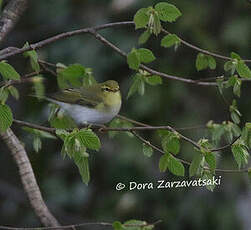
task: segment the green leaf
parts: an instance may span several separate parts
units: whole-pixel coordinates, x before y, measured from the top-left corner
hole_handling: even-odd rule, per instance
[[[176,21],[176,19],[182,15],[178,8],[175,6],[171,4],[165,2],[161,2],[155,5],[155,10],[158,12],[160,20],[164,21],[165,22],[172,22]]]
[[[206,182],[210,180],[211,181],[213,181],[213,176],[215,175],[211,174],[213,173],[207,170],[206,169],[203,173],[202,180],[206,180]],[[213,191],[215,187],[215,185],[213,184],[209,184],[207,183],[206,187],[209,191],[213,192]]]
[[[162,78],[160,76],[156,75],[150,75],[152,76],[147,76],[144,78],[146,83],[150,85],[155,86],[161,84],[162,84]]]
[[[32,69],[36,71],[37,72],[41,71],[40,70],[40,67],[38,61],[38,56],[36,51],[34,50],[29,51],[24,52],[24,54],[22,54],[26,57],[29,57],[30,59],[30,61]],[[25,46],[23,47],[25,47],[29,46],[28,42],[26,42]]]
[[[231,72],[233,68],[235,72],[235,66],[233,62],[231,61],[227,61],[226,63],[225,61],[224,68],[225,72],[226,72],[231,70]]]
[[[141,48],[137,50],[138,55],[140,62],[147,63],[149,63],[156,59],[154,55],[151,50],[145,48]]]
[[[160,158],[159,162],[159,166],[160,172],[165,172],[167,170],[168,164],[169,154],[165,153],[167,154],[162,155]]]
[[[109,125],[110,128],[129,128],[133,127],[133,124],[125,120],[120,119],[116,118],[112,120]],[[126,133],[129,137],[133,137],[134,135],[130,132],[123,132],[113,131],[109,131],[108,133],[110,138],[113,138],[115,135],[120,134],[124,134]]]
[[[124,230],[122,223],[118,221],[114,221],[116,222],[113,222],[112,226],[114,230]]]
[[[35,151],[35,152],[39,152],[39,151],[42,147],[42,143],[40,138],[37,136],[35,136],[33,140],[33,147]]]
[[[232,112],[231,113],[231,119],[232,119],[234,123],[239,124],[240,122],[240,118],[238,114],[234,111]]]
[[[68,116],[63,112],[65,111],[59,110],[55,116],[51,117],[49,121],[51,126],[58,129],[71,129],[77,127],[77,126],[72,118]]]
[[[127,58],[127,62],[129,66],[129,68],[130,68],[134,70],[138,70],[140,63],[140,58],[138,53],[136,49],[132,49],[132,51],[128,54]]]
[[[183,165],[179,160],[175,158],[170,154],[169,153],[168,158],[167,165],[170,172],[174,174],[175,175],[180,176],[184,176],[185,170]]]
[[[207,57],[208,59],[208,65],[210,69],[214,70],[216,67],[216,62],[214,58],[214,57],[208,55]]]
[[[149,15],[147,14],[148,10],[148,8],[142,8],[138,10],[134,16],[134,20],[133,18],[135,25],[135,29],[137,29],[145,27],[148,23],[149,19]]]
[[[138,42],[139,44],[143,44],[147,42],[151,35],[150,31],[149,30],[145,30],[140,36]]]
[[[22,127],[23,131],[24,129],[25,131],[37,136],[43,138],[56,139],[56,137],[50,133],[49,133],[45,131],[40,130],[31,128],[29,127]]]
[[[143,154],[148,157],[151,157],[153,153],[153,151],[152,147],[144,143],[143,144]]]
[[[234,143],[236,144],[233,144],[231,150],[232,148],[232,152],[235,160],[237,162],[238,168],[241,168],[242,165],[246,165],[248,162],[249,153],[248,152],[245,145],[243,145],[238,143]]]
[[[129,220],[123,223],[124,230],[144,230],[144,227],[143,226],[147,225],[147,222],[146,221],[136,220]]]
[[[86,148],[94,150],[99,150],[101,146],[100,140],[99,139],[97,135],[90,129],[81,129],[78,133],[76,137],[77,138],[78,138],[82,145],[84,145]]]
[[[152,13],[149,21],[150,32],[152,31],[155,36],[156,34],[156,36],[160,33],[162,28],[159,16],[155,13],[153,15]],[[152,24],[150,23],[151,19],[152,17]]]
[[[238,61],[236,68],[236,70],[240,76],[240,77],[245,78],[251,78],[251,71],[247,65],[246,65],[244,61],[240,60],[241,61]]]
[[[13,86],[9,86],[8,89],[9,93],[17,100],[19,99],[19,92],[18,92],[17,88],[16,88]]]
[[[189,176],[191,177],[198,174],[199,171],[202,163],[204,160],[204,156],[201,154],[197,154],[193,159],[189,167]]]
[[[233,52],[231,52],[231,58],[233,59],[237,59],[238,61],[242,59],[241,58],[237,53]]]
[[[180,38],[175,34],[171,34],[167,35],[163,38],[162,38],[161,42],[161,46],[167,48],[180,43]]]
[[[145,83],[142,79],[141,77],[141,79],[138,86],[138,94],[141,96],[143,96],[145,91]]]
[[[199,71],[207,68],[208,66],[208,61],[207,56],[201,53],[200,52],[197,56],[196,61],[196,69]]]
[[[7,63],[3,61],[1,61],[0,64],[0,73],[3,77],[4,79],[9,80],[9,79],[14,80],[20,80],[20,76],[12,66]]]
[[[86,71],[86,70],[82,65],[78,64],[72,64],[66,68],[62,69],[58,72],[58,77],[57,77],[59,85],[60,88],[73,87],[81,87],[83,83],[83,79],[87,76]]]
[[[209,166],[211,171],[214,172],[216,167],[216,160],[215,155],[211,152],[207,152],[205,155],[205,159]]]
[[[78,168],[83,182],[84,182],[87,186],[90,180],[90,175],[89,166],[88,157],[85,157],[86,154],[84,154],[73,158],[75,163],[76,164]]]
[[[162,147],[165,152],[170,152],[175,155],[179,153],[180,149],[180,144],[179,137],[175,134],[171,132],[169,134],[163,137],[162,142]]]
[[[236,96],[240,97],[241,91],[241,85],[242,81],[241,80],[237,78],[233,87],[233,92]]]
[[[133,76],[133,82],[128,92],[127,99],[137,92],[141,95],[145,94],[144,93],[144,82],[142,77],[141,74],[137,73],[137,74]]]
[[[11,125],[13,121],[13,117],[11,109],[10,110],[9,106],[2,104],[0,104],[0,132],[2,132],[2,133],[6,131]]]
[[[9,90],[5,87],[1,87],[0,90],[0,102],[2,102],[4,104],[8,98],[9,94]]]

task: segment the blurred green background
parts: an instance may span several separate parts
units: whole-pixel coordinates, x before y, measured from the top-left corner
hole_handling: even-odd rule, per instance
[[[155,229],[189,230],[206,229],[240,229],[247,230],[251,228],[251,197],[250,186],[247,176],[242,174],[217,174],[222,176],[222,183],[212,193],[205,188],[182,188],[162,190],[128,191],[116,191],[115,187],[118,182],[128,184],[129,181],[143,182],[155,182],[160,179],[171,180],[183,180],[168,173],[159,173],[158,162],[160,154],[156,152],[152,158],[148,159],[142,153],[142,144],[135,138],[130,138],[125,134],[121,134],[110,140],[107,134],[98,134],[102,142],[101,152],[91,152],[90,158],[91,181],[88,187],[83,184],[77,168],[71,160],[62,158],[60,152],[62,143],[58,140],[43,140],[43,148],[39,153],[35,153],[32,147],[32,136],[24,132],[17,126],[13,125],[14,131],[25,145],[45,201],[60,223],[65,224],[88,222],[111,222],[117,220],[140,219],[152,222],[160,219],[164,221]],[[110,79],[117,80],[121,86],[123,97],[122,115],[153,125],[171,125],[175,127],[182,127],[205,124],[210,120],[221,122],[229,119],[228,109],[215,87],[201,87],[185,84],[181,82],[164,80],[163,86],[147,87],[144,96],[135,95],[126,101],[126,96],[131,83],[133,71],[129,70],[125,59],[89,35],[81,35],[62,40],[45,47],[38,52],[41,59],[54,63],[60,62],[66,64],[80,63],[93,69],[95,78],[99,81]],[[33,43],[62,32],[112,22],[132,20],[135,13],[139,8],[155,4],[160,1],[126,0],[42,0],[29,2],[29,8],[1,47],[13,46],[22,47],[25,42]],[[164,25],[169,31],[198,46],[228,56],[233,50],[245,58],[251,58],[251,22],[250,18],[251,4],[243,0],[191,0],[167,1],[176,5],[183,14],[176,23]],[[6,147],[0,142],[0,225],[25,226],[40,226],[39,220],[35,216],[23,191],[17,168]],[[160,47],[161,34],[158,38],[152,36],[145,46],[153,51],[157,59],[151,66],[158,70],[173,75],[195,79],[200,79],[222,75],[224,61],[218,59],[216,71],[208,70],[197,72],[194,66],[197,52],[181,45],[176,52],[172,48],[166,49]],[[8,103],[13,110],[15,118],[40,124],[46,124],[48,113],[47,103],[27,97],[31,87],[27,85],[18,86],[21,93],[20,102],[10,98]],[[133,47],[138,47],[137,41],[140,31],[135,32],[132,26],[104,30],[100,33],[127,53]],[[238,100],[243,122],[250,121],[251,112],[250,101],[251,94],[249,82],[242,85],[242,96]],[[29,62],[21,56],[16,56],[8,60],[21,74],[30,72]],[[228,149],[219,157],[218,168],[238,169]],[[186,143],[182,143],[180,158],[191,160],[195,153],[193,147]],[[182,132],[193,139],[197,140],[208,135],[204,128]],[[140,134],[159,146],[159,139],[155,132],[140,132]],[[226,90],[226,97],[231,103],[232,97],[231,90]],[[81,229],[106,229],[92,226]],[[50,87],[56,88],[55,84]]]

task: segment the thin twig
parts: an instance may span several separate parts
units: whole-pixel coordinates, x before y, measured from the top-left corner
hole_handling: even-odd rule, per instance
[[[134,131],[131,131],[135,137],[136,137],[141,141],[152,148],[163,154],[165,154],[165,152],[159,148],[152,144],[147,140],[142,137]],[[222,169],[216,168],[215,171],[218,172],[233,173],[237,173],[237,172],[239,173],[248,172],[248,169],[245,168],[245,169],[234,170],[230,169]],[[177,159],[181,162],[185,164],[190,166],[191,164],[191,162],[178,158],[174,156],[173,157]],[[211,169],[205,166],[203,167],[205,170],[209,170]]]
[[[179,37],[180,42],[186,46],[202,53],[213,56],[217,58],[219,58],[225,60],[232,60],[232,58],[222,55],[212,52],[209,51],[198,47],[187,42]],[[162,29],[162,31],[163,33],[169,35],[167,34],[171,34],[170,32],[164,29]],[[251,60],[249,59],[243,59],[244,62],[251,62]]]
[[[113,224],[112,223],[102,222],[89,222],[87,223],[82,223],[78,224],[66,225],[58,227],[32,227],[28,228],[26,227],[24,228],[20,227],[20,228],[5,226],[0,226],[0,229],[5,230],[49,230],[66,229],[76,229],[80,227],[87,226],[110,226],[110,228]],[[162,220],[158,220],[153,223],[139,224],[124,224],[125,227],[140,227],[155,226],[162,222]]]

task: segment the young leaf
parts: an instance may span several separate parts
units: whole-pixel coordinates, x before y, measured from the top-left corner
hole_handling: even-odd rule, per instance
[[[150,31],[152,31],[155,36],[156,34],[156,36],[160,33],[162,28],[159,16],[155,13],[151,15],[149,22]],[[151,20],[151,16],[152,18],[152,26],[150,22]]]
[[[147,42],[151,35],[150,31],[149,30],[145,30],[140,36],[138,42],[139,44],[143,44]]]
[[[36,51],[34,50],[29,51],[24,52],[24,54],[22,54],[26,57],[29,57],[30,59],[30,61],[32,69],[36,71],[37,72],[38,72],[40,71],[40,67],[38,61],[38,56]],[[28,42],[27,42],[24,47],[25,47],[29,46]]]
[[[129,128],[133,127],[133,124],[127,121],[115,118],[116,119],[114,119],[110,122],[109,127],[114,128]],[[123,132],[113,131],[109,131],[108,133],[110,138],[112,138],[116,135],[120,133],[126,133],[129,137],[133,137],[134,135],[130,132]]]
[[[160,172],[165,172],[168,166],[168,164],[169,154],[165,153],[167,154],[162,155],[159,161],[159,166]]]
[[[4,104],[8,98],[9,94],[9,90],[5,87],[1,87],[0,90],[0,102],[2,102]]]
[[[114,230],[125,230],[121,222],[117,221],[114,221],[116,222],[113,222],[112,226]]]
[[[49,120],[51,126],[58,129],[69,129],[76,128],[77,126],[71,117],[67,116],[62,110],[59,110],[55,116],[52,116]]]
[[[215,155],[211,152],[207,152],[205,155],[205,159],[209,166],[211,171],[214,172],[216,167],[216,160]]]
[[[37,136],[35,136],[33,140],[33,147],[35,151],[35,152],[39,152],[40,148],[41,150],[42,144],[41,139]]]
[[[167,48],[180,43],[180,41],[179,37],[175,34],[169,34],[162,38],[161,42],[161,46]]]
[[[132,49],[132,51],[128,54],[127,58],[127,62],[129,66],[129,68],[130,68],[134,70],[138,70],[140,63],[140,58],[138,53],[136,49]]]
[[[0,132],[5,132],[11,125],[13,121],[13,116],[10,108],[9,107],[9,106],[2,104],[0,104]]]
[[[231,55],[230,55],[232,59],[235,59],[239,61],[241,60],[241,58],[237,53],[233,52],[231,52]]]
[[[247,65],[246,65],[244,61],[240,60],[241,61],[238,61],[236,68],[236,70],[240,76],[240,77],[245,78],[251,78],[251,71]]]
[[[156,59],[154,55],[151,50],[145,48],[141,48],[137,50],[138,55],[140,62],[147,63],[149,63],[155,60]]]
[[[0,64],[0,74],[2,75],[4,79],[9,80],[9,79],[14,80],[19,80],[20,78],[20,76],[12,66],[7,63],[3,61],[1,61]]]
[[[207,170],[206,169],[203,173],[202,180],[206,180],[206,182],[211,181],[213,181],[213,176],[212,172],[211,172]],[[213,192],[213,191],[215,187],[215,185],[211,183],[207,183],[206,187],[209,191]]]
[[[216,62],[214,58],[215,57],[213,57],[209,55],[207,56],[208,60],[208,65],[210,69],[214,70],[216,67]]]
[[[162,84],[162,78],[160,76],[156,75],[150,75],[152,76],[148,76],[144,78],[146,83],[150,85],[155,86],[161,84]]]
[[[83,156],[85,155],[80,156],[82,155],[79,156],[74,158],[74,161],[78,168],[81,176],[82,178],[82,180],[87,186],[90,180],[90,175],[89,166],[88,157]]]
[[[197,56],[196,61],[196,69],[199,71],[207,68],[208,66],[208,61],[207,56],[201,53],[200,52]]]
[[[9,93],[17,100],[19,99],[19,93],[17,89],[13,86],[9,86],[8,89]]]
[[[197,173],[198,173],[202,163],[204,159],[204,156],[201,154],[197,154],[193,159],[191,165],[189,167],[189,176],[191,177],[195,175],[197,175]]]
[[[143,144],[143,154],[148,157],[151,157],[153,153],[153,150],[151,146],[147,145],[144,143]]]
[[[89,149],[95,150],[99,150],[101,146],[100,140],[99,139],[97,135],[90,129],[81,129],[78,133],[76,137],[80,142],[81,144],[82,145]]]
[[[248,163],[248,159],[249,155],[245,145],[239,144],[240,143],[235,143],[234,145],[233,143],[231,150],[232,148],[232,152],[235,160],[237,162],[238,168],[241,168],[241,166],[246,164]]]
[[[170,154],[169,153],[168,158],[167,165],[170,172],[174,174],[175,175],[180,176],[184,176],[184,174],[185,170],[183,165],[179,160],[175,158]]]
[[[162,147],[165,152],[171,152],[171,153],[176,155],[176,153],[177,155],[180,149],[180,144],[179,137],[175,134],[170,132],[170,133],[162,138]]]
[[[144,82],[142,77],[141,74],[137,73],[134,77],[133,75],[133,82],[129,90],[127,97],[127,99],[135,93],[137,92],[141,95],[145,94],[144,93]]]
[[[135,29],[144,28],[148,23],[149,19],[149,15],[147,14],[148,10],[148,8],[142,8],[138,10],[134,16],[134,20],[133,18],[135,25]]]
[[[178,8],[175,6],[171,4],[165,2],[161,2],[155,5],[155,10],[158,12],[160,20],[164,21],[165,22],[172,22],[176,21],[176,19],[182,15]]]
[[[86,77],[86,70],[82,65],[78,64],[72,64],[66,68],[62,69],[58,72],[58,80],[60,84],[61,82],[61,87],[65,85],[68,87],[80,87],[82,86],[83,78]],[[61,78],[63,79],[60,79]]]
[[[233,72],[235,71],[235,65],[232,61],[228,61],[224,64],[224,68],[225,72],[232,70],[230,71]]]

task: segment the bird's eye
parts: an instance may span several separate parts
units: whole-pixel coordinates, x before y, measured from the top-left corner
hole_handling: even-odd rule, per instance
[[[107,91],[108,92],[112,90],[108,87],[104,86],[102,89],[103,91]]]

